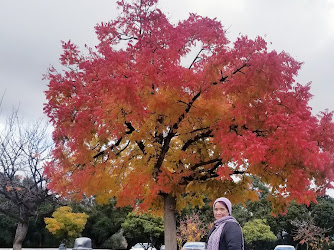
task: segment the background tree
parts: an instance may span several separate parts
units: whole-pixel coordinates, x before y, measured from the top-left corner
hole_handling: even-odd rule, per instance
[[[59,240],[52,234],[46,229],[46,225],[44,221],[44,218],[52,215],[52,211],[48,215],[44,216],[39,216],[36,218],[31,218],[29,222],[29,226],[28,230],[27,235],[23,243],[24,247],[29,248],[50,248],[59,247]]]
[[[103,245],[104,248],[109,248],[115,250],[123,249],[127,249],[128,245],[127,241],[123,234],[123,230],[121,229],[120,231],[112,235]]]
[[[315,225],[321,228],[325,228],[329,230],[326,234],[326,236],[334,236],[334,217],[332,214],[334,210],[334,198],[327,195],[325,196],[321,196],[317,198],[317,203],[313,203],[311,204],[309,209],[311,212],[311,216],[313,219]]]
[[[223,195],[229,197],[233,203],[256,199],[258,192],[252,186],[252,176],[256,176],[270,188],[269,200],[275,213],[284,211],[291,200],[307,204],[326,189],[334,178],[333,142],[334,128],[331,112],[326,112],[317,117],[312,115],[308,102],[311,97],[309,84],[304,86],[294,81],[301,64],[284,52],[268,51],[266,41],[258,36],[253,40],[241,35],[234,43],[229,43],[224,28],[217,20],[190,14],[189,18],[175,25],[170,23],[165,15],[157,6],[157,0],[135,0],[130,3],[120,0],[118,4],[122,13],[114,20],[97,24],[96,31],[99,42],[95,49],[88,48],[88,54],[81,53],[78,47],[69,41],[63,43],[64,52],[60,60],[65,69],[63,74],[51,68],[46,77],[49,81],[45,111],[55,128],[53,138],[56,146],[53,152],[54,160],[46,166],[46,172],[52,181],[49,187],[65,195],[72,194],[78,197],[96,195],[99,202],[106,202],[115,195],[119,206],[129,205],[144,210],[151,209],[164,209],[165,236],[166,248],[173,250],[177,248],[175,211],[191,204],[202,206],[205,195],[211,200]],[[189,61],[185,66],[184,59]]]
[[[297,228],[291,224],[292,221],[297,219],[298,220],[305,220],[306,218],[310,218],[310,211],[309,211],[307,206],[306,205],[296,204],[296,202],[291,202],[287,212],[286,214],[279,215],[276,217],[272,217],[267,221],[270,223],[272,231],[273,231],[278,238],[278,242],[282,244],[290,244],[295,245],[295,242],[293,238],[293,231]]]
[[[179,248],[180,249],[185,242],[190,241],[201,241],[204,236],[208,233],[209,228],[209,224],[205,223],[205,221],[201,220],[199,214],[200,213],[192,212],[194,213],[185,215],[185,218],[181,219],[177,231],[177,240]]]
[[[320,228],[327,229],[325,233],[325,237],[329,237],[333,235],[332,220],[330,215],[333,207],[334,202],[333,198],[326,196],[318,197],[316,203],[311,203],[309,207],[303,204],[296,204],[296,202],[292,202],[289,207],[287,213],[284,215],[279,215],[276,217],[269,217],[268,223],[271,227],[273,232],[278,236],[278,243],[293,244],[299,243],[293,239],[295,232],[298,228],[291,222],[295,220],[300,221],[308,221],[312,220],[315,226]]]
[[[133,246],[136,242],[143,242],[152,243],[157,249],[163,242],[164,228],[163,223],[163,219],[159,216],[154,216],[146,213],[140,214],[133,213],[129,213],[122,225],[124,232],[124,236],[126,237],[129,247]]]
[[[8,216],[4,214],[0,214],[0,228],[1,232],[0,237],[0,245],[3,247],[10,247],[13,245],[14,235],[15,237],[14,233],[16,228],[16,222],[13,218]]]
[[[298,227],[297,228],[294,233],[294,240],[299,241],[300,244],[306,244],[308,250],[309,248],[315,250],[320,250],[324,249],[324,245],[329,245],[329,238],[324,235],[329,231],[329,229],[321,228],[315,225],[312,218],[308,220],[302,220],[304,221],[294,220],[291,222],[294,226]]]
[[[29,225],[28,229],[27,234],[24,241],[23,240],[23,245],[27,248],[40,248],[47,247],[45,248],[55,247],[59,247],[59,241],[45,228],[44,217],[46,213],[43,212],[45,208],[41,208],[40,213],[36,216],[29,218]],[[17,226],[17,220],[7,215],[0,213],[0,246],[7,248],[12,248],[16,230]],[[54,206],[50,204],[50,208]],[[51,210],[50,215],[51,217],[52,212]],[[46,209],[49,210],[49,208]]]
[[[127,214],[133,210],[129,207],[116,207],[116,199],[111,199],[108,204],[101,205],[96,203],[94,199],[88,199],[88,202],[81,202],[78,204],[70,204],[74,212],[83,212],[89,215],[86,225],[81,235],[88,237],[92,239],[93,248],[111,248],[111,237],[115,234],[119,235],[121,230],[121,224],[125,221]]]
[[[254,220],[247,222],[243,228],[242,229],[243,234],[246,245],[248,245],[249,249],[266,249],[266,245],[271,242],[275,242],[277,238],[276,237],[270,229],[270,226],[266,224],[265,220],[258,219],[254,219]],[[272,243],[271,248],[267,248],[271,250],[273,245]]]
[[[257,219],[262,219],[268,221],[266,222],[272,221],[273,217],[271,213],[271,203],[268,199],[269,191],[268,186],[264,185],[257,177],[253,177],[252,187],[258,192],[258,200],[253,201],[249,200],[242,204],[234,204],[233,209],[233,215],[238,221],[242,227],[248,222]]]
[[[13,244],[13,250],[22,249],[22,243],[26,236],[28,229],[30,218],[41,214],[41,207],[47,202],[53,203],[53,199],[45,185],[46,180],[43,174],[43,162],[48,159],[51,144],[48,140],[47,131],[47,125],[43,125],[43,122],[39,121],[32,125],[28,125],[19,120],[17,111],[14,111],[8,119],[4,128],[0,130],[0,212],[11,217],[17,221],[17,227]]]
[[[58,208],[52,215],[53,218],[45,218],[46,228],[64,243],[68,245],[68,244],[73,243],[75,238],[79,237],[84,228],[87,221],[88,215],[84,213],[73,213],[71,208],[67,206],[63,206]]]

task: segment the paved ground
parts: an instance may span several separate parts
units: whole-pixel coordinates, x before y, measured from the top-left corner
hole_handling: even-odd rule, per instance
[[[59,250],[59,248],[22,248],[22,250]],[[12,248],[0,248],[0,250],[12,250]],[[67,250],[72,250],[72,248],[67,248]]]
[[[59,248],[22,248],[22,250],[59,250]],[[12,248],[0,248],[0,250],[12,250]],[[107,249],[92,249],[95,250],[109,250]],[[67,248],[67,250],[72,250],[72,248]]]

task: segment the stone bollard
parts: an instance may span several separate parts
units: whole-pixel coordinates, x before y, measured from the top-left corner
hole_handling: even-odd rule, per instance
[[[62,242],[59,246],[59,250],[66,250],[67,249],[65,244],[63,243]]]
[[[73,250],[92,250],[92,246],[91,239],[87,237],[79,237],[81,238],[76,238],[74,245]]]

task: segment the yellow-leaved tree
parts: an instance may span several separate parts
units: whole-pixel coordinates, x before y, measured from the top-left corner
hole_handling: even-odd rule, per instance
[[[84,213],[73,213],[71,208],[67,206],[63,206],[58,208],[52,215],[53,218],[45,218],[44,220],[46,224],[46,228],[62,242],[68,244],[72,242],[76,238],[80,236],[87,222],[89,216]]]

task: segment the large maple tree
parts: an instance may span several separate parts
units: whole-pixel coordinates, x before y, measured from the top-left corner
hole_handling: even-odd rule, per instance
[[[176,249],[174,208],[181,208],[188,204],[201,205],[204,195],[211,199],[226,195],[233,202],[256,199],[258,190],[252,187],[252,177],[256,176],[270,187],[269,198],[272,202],[274,212],[283,211],[292,199],[305,204],[327,189],[334,177],[334,127],[331,112],[324,112],[319,116],[312,115],[308,102],[311,97],[309,84],[301,85],[294,81],[302,64],[284,52],[268,51],[266,41],[260,37],[253,40],[241,35],[233,44],[227,39],[225,30],[218,20],[190,14],[188,19],[173,25],[157,6],[157,0],[137,0],[130,3],[118,1],[121,12],[115,20],[96,25],[96,32],[99,42],[95,49],[89,48],[83,54],[73,42],[63,42],[64,51],[60,59],[65,68],[61,74],[52,67],[47,75],[49,87],[46,92],[47,102],[44,109],[54,126],[53,138],[55,142],[54,160],[45,167],[45,172],[52,181],[49,187],[65,195],[95,195],[98,201],[103,202],[115,196],[119,205],[130,205],[145,209],[160,210],[164,203],[165,224],[165,240],[168,249]]]

